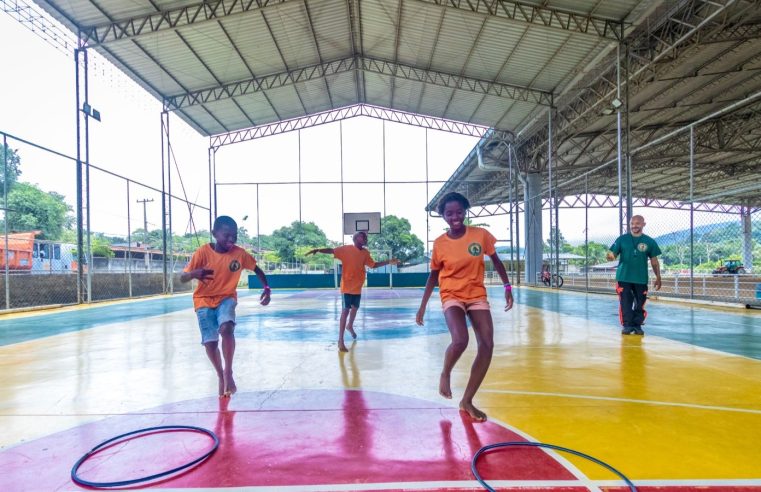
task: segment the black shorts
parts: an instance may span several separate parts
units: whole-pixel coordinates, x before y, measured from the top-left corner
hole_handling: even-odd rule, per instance
[[[348,294],[344,293],[343,295],[344,305],[344,309],[349,309],[353,307],[358,309],[360,306],[361,294]]]

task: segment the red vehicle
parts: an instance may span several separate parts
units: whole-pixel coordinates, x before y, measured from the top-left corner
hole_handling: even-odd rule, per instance
[[[745,274],[746,272],[744,266],[740,260],[726,260],[723,264],[712,272],[714,274]]]
[[[32,231],[28,232],[14,233],[8,235],[8,270],[31,270],[33,262],[32,258],[35,236],[41,231]],[[5,269],[6,265],[6,259],[5,242],[4,238],[0,238],[0,268]]]

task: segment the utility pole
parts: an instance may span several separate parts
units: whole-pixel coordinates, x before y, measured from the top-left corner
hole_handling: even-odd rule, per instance
[[[152,202],[155,200],[153,199],[143,199],[141,200],[136,200],[137,203],[142,203],[144,211],[144,243],[148,244],[147,243],[147,238],[148,234],[147,227],[147,218],[146,205],[148,202]]]

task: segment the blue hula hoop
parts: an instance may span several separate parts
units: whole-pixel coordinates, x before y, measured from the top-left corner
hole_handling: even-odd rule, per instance
[[[584,458],[602,466],[620,477],[627,485],[631,492],[638,492],[638,490],[631,480],[622,473],[610,465],[598,459],[578,451],[556,445],[537,442],[525,442],[518,441],[514,442],[501,442],[485,446],[478,450],[474,455],[471,462],[471,471],[478,482],[487,490],[491,492],[496,492],[480,475],[477,469],[477,463],[479,456],[497,448],[516,447],[536,447],[547,448],[565,452]]]
[[[196,465],[211,456],[219,448],[219,439],[214,432],[200,427],[180,425],[168,425],[164,426],[149,427],[122,434],[102,442],[83,455],[74,465],[71,470],[71,478],[76,484],[97,488],[107,488],[123,486],[150,481],[173,474]],[[77,473],[82,464],[100,450],[109,444],[128,436],[145,433],[159,430],[188,430],[205,434],[212,438],[214,442],[213,447],[207,452],[201,456],[187,463],[170,470],[139,478],[121,481],[105,482],[93,482],[80,478]]]

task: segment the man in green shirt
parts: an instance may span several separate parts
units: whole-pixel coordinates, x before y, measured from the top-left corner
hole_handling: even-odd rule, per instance
[[[622,334],[629,334],[644,335],[641,326],[645,320],[647,313],[644,308],[648,291],[648,258],[656,278],[654,282],[655,291],[660,290],[661,286],[660,266],[658,257],[661,251],[654,239],[642,233],[645,224],[644,218],[638,214],[631,218],[630,225],[630,232],[619,236],[611,246],[607,256],[608,260],[612,261],[618,256],[619,262],[616,273],[617,289],[620,305],[619,314],[621,323],[623,327]]]

